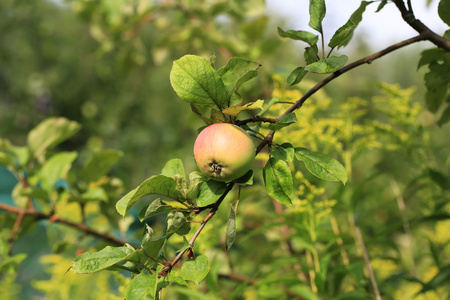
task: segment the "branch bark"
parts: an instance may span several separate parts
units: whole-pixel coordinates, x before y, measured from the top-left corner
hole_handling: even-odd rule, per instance
[[[440,36],[434,32],[419,20],[415,17],[410,0],[408,0],[408,9],[405,5],[404,0],[393,0],[393,1],[399,10],[404,21],[406,22],[422,36],[427,40],[428,40],[437,46],[446,50],[446,51],[450,51],[450,41]]]
[[[279,121],[288,114],[300,108],[306,100],[327,84],[341,75],[361,65],[366,64],[371,64],[375,60],[380,58],[387,54],[392,52],[401,48],[420,41],[426,40],[426,36],[420,35],[415,37],[414,37],[395,44],[384,49],[371,55],[367,56],[345,66],[333,73],[317,84],[307,92],[281,115],[276,119]]]
[[[16,214],[23,217],[28,216],[35,218],[37,220],[48,220],[54,223],[60,223],[65,225],[76,229],[90,235],[97,237],[110,243],[118,246],[122,246],[126,243],[112,236],[96,231],[84,224],[80,224],[73,222],[69,220],[59,218],[56,214],[47,214],[37,211],[33,209],[22,209],[8,204],[0,203],[0,209],[8,212]]]

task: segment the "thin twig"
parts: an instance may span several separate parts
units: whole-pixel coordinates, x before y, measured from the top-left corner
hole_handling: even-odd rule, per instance
[[[364,242],[361,232],[359,228],[360,227],[355,226],[355,232],[359,243],[363,253],[363,257],[369,274],[369,278],[373,287],[376,299],[381,300],[382,299],[380,294],[375,276],[372,268],[370,263],[370,259],[366,248]]]
[[[397,204],[398,205],[402,220],[402,224],[406,235],[408,240],[408,246],[411,256],[413,267],[414,276],[418,279],[420,279],[416,260],[414,253],[415,253],[413,240],[410,226],[406,212],[406,207],[405,202],[400,189],[397,182],[394,178],[391,178],[390,183],[395,196],[396,196]]]
[[[424,36],[421,35],[414,37],[395,44],[380,51],[368,56],[358,60],[345,66],[333,73],[317,84],[307,92],[281,115],[276,119],[279,121],[288,114],[300,108],[306,100],[327,84],[341,75],[361,65],[366,64],[370,64],[375,60],[380,58],[389,53],[416,42],[422,41],[426,39]]]
[[[195,242],[198,237],[205,226],[208,222],[215,214],[228,193],[230,192],[234,185],[234,183],[229,183],[226,190],[216,202],[215,202],[210,211],[207,215],[201,222],[200,226],[189,241],[190,247],[179,252],[177,256],[171,261],[159,272],[158,277],[165,277],[178,262],[187,251],[189,249],[193,248]]]

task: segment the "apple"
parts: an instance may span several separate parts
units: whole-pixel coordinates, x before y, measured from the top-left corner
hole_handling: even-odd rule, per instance
[[[201,172],[214,180],[228,182],[239,178],[248,172],[252,167],[255,157],[255,146],[250,136],[241,128],[232,124],[226,123],[217,123],[208,126],[199,133],[194,145],[194,158]]]

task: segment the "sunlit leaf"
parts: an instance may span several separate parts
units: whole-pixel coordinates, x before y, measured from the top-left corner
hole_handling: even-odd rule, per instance
[[[308,65],[304,69],[310,72],[322,74],[332,73],[338,70],[346,64],[348,60],[348,58],[346,55],[342,55],[338,57],[332,56],[326,59],[323,59]]]
[[[287,126],[297,123],[297,119],[295,113],[290,113],[285,116],[278,122],[269,124],[269,129],[276,131]]]
[[[180,229],[182,225],[186,223],[186,219],[185,215],[181,212],[180,211],[170,212],[167,218],[167,234],[175,233],[178,229]]]
[[[45,190],[49,192],[53,190],[55,184],[58,180],[66,178],[67,174],[72,166],[72,163],[76,158],[78,154],[77,152],[61,152],[54,155],[44,163],[39,173],[40,184]]]
[[[347,174],[345,169],[338,161],[331,157],[323,153],[319,152],[312,151],[308,149],[304,148],[295,148],[295,155],[297,159],[304,162],[307,169],[314,175],[321,179],[329,181],[341,181],[344,185],[347,181]]]
[[[268,195],[277,201],[283,204],[291,204],[291,199],[293,191],[293,180],[291,172],[287,163],[284,161],[273,158],[270,158],[267,162],[263,170],[263,174],[265,186],[266,191]]]
[[[144,196],[149,195],[160,195],[175,200],[184,200],[183,197],[177,189],[178,185],[176,180],[162,175],[157,175],[149,178],[142,183],[135,189],[131,191],[119,200],[116,205],[116,210],[123,216],[126,214],[133,204],[135,204],[138,200]]]
[[[97,252],[86,252],[79,255],[75,258],[72,268],[73,271],[77,273],[92,273],[100,271],[108,268],[116,264],[121,263],[132,257],[136,253],[131,248],[126,246],[118,247],[108,246]]]
[[[200,107],[209,107],[219,109],[220,111],[228,106],[229,95],[221,78],[220,77],[207,60],[201,57],[192,55],[186,55],[181,58],[174,61],[170,76],[170,80],[173,88],[179,97],[185,101]]]
[[[198,285],[206,276],[209,272],[210,268],[208,258],[204,255],[199,255],[193,260],[189,260],[184,263],[181,268],[181,275],[184,280],[188,280],[192,281]]]
[[[175,271],[172,270],[167,277],[170,282],[176,283],[183,286],[189,287],[189,285],[183,278],[180,274]]]
[[[95,181],[109,172],[113,165],[119,161],[123,154],[121,151],[116,150],[112,149],[104,150],[94,152],[83,167],[80,173],[80,176],[87,181]]]
[[[139,214],[139,218],[141,222],[155,215],[170,211],[174,208],[159,199],[155,199],[157,200],[152,201],[152,203],[147,206],[143,208]]]
[[[292,144],[288,143],[284,143],[280,145],[272,148],[272,154],[275,158],[279,160],[283,160],[288,162],[292,162],[295,156],[295,150]]]
[[[226,190],[227,186],[226,183],[212,180],[211,180],[204,182],[201,187],[199,196],[197,200],[197,204],[199,207],[203,207],[214,203],[219,199]]]
[[[107,202],[108,200],[108,196],[105,190],[101,187],[95,187],[90,189],[81,195],[81,199],[84,201],[102,201]]]
[[[49,118],[45,120],[39,124],[33,129],[29,132],[27,140],[28,141],[28,145],[34,156],[35,157],[41,159],[46,150],[55,146],[66,140],[78,132],[81,127],[77,122],[71,121],[67,119],[62,117],[56,118]]]
[[[125,291],[125,296],[127,300],[155,299],[156,292],[157,288],[157,273],[151,274],[147,274],[142,272],[132,278]]]
[[[157,261],[162,261],[164,258],[164,254],[163,250],[167,240],[165,236],[164,236],[154,240],[148,240],[144,242],[146,243],[142,243],[142,249],[138,250],[142,262],[145,262],[146,265],[150,267],[154,267],[158,265]]]
[[[264,100],[257,100],[257,101],[245,104],[246,105],[240,106],[235,106],[227,108],[222,111],[225,114],[230,115],[236,117],[242,112],[248,110],[255,110],[262,109],[264,104]]]
[[[261,66],[259,63],[243,58],[234,57],[229,60],[225,66],[217,70],[218,75],[220,76],[229,94],[238,89],[244,83],[248,81],[257,76],[257,69]]]
[[[293,85],[298,84],[305,76],[308,72],[309,71],[306,71],[304,67],[297,67],[291,72],[287,79],[287,83],[292,86]]]
[[[161,175],[167,176],[168,177],[172,177],[176,175],[180,175],[185,178],[186,177],[184,168],[183,163],[180,159],[172,159],[168,161],[167,161],[165,165],[162,170]]]

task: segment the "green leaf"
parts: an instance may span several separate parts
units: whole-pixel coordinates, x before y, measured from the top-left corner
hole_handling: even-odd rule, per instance
[[[225,66],[217,70],[217,74],[221,77],[226,89],[230,95],[236,90],[238,90],[242,84],[248,81],[257,76],[257,69],[261,66],[259,63],[246,59],[234,57],[229,60]]]
[[[420,59],[417,67],[418,69],[423,66],[426,65],[437,62],[441,62],[445,63],[446,62],[448,63],[450,60],[450,53],[443,49],[439,48],[431,48],[433,49],[429,49],[422,51]]]
[[[229,95],[221,78],[212,67],[207,60],[201,57],[192,55],[186,55],[175,61],[174,61],[170,76],[171,85],[179,97],[185,101],[199,107],[207,107],[220,109],[220,111],[229,106],[228,99],[229,99]]]
[[[198,198],[197,200],[197,204],[199,207],[203,207],[214,203],[219,199],[226,190],[227,186],[226,183],[212,180],[210,180],[203,183],[200,189],[200,193]]]
[[[155,215],[166,212],[170,211],[174,208],[159,199],[156,199],[150,204],[142,209],[139,214],[139,219],[141,222]]]
[[[278,122],[269,124],[269,129],[273,130],[274,131],[280,130],[280,129],[293,124],[296,123],[297,123],[297,119],[295,113],[294,114],[293,112],[288,114],[284,117]]]
[[[142,272],[132,278],[125,291],[125,296],[126,300],[136,300],[155,299],[156,292],[157,288],[157,278],[158,274],[156,272],[152,274],[147,274]]]
[[[289,38],[295,40],[299,40],[307,43],[311,46],[316,44],[318,41],[318,36],[312,33],[307,31],[303,31],[299,30],[300,31],[293,30],[289,30],[285,31],[279,27],[278,28],[278,33],[280,37]]]
[[[138,251],[141,257],[140,261],[144,263],[147,267],[152,268],[156,266],[158,261],[162,261],[164,258],[164,252],[163,250],[166,243],[167,239],[166,237],[161,237],[155,240],[148,240],[143,241],[142,245],[142,249]]]
[[[90,189],[81,195],[81,199],[86,202],[89,201],[101,201],[108,202],[108,196],[105,190],[101,187],[95,187]]]
[[[39,124],[33,129],[29,133],[27,139],[29,148],[33,154],[33,156],[43,161],[43,156],[46,150],[55,146],[66,140],[78,132],[81,126],[77,122],[71,121],[65,118],[59,117],[57,118],[49,118],[45,120]]]
[[[236,213],[238,202],[237,200],[236,202],[231,205],[230,210],[229,216],[226,229],[225,246],[225,250],[228,251],[234,243],[236,238]]]
[[[306,167],[312,174],[321,179],[329,181],[341,181],[344,185],[347,181],[347,176],[345,168],[335,159],[323,153],[319,152],[312,151],[308,149],[304,148],[295,148],[295,157],[299,160],[304,162]]]
[[[441,64],[437,63],[433,63],[429,64],[429,72],[424,75],[425,83],[427,90],[425,97],[427,107],[430,111],[434,113],[440,108],[444,101],[448,88],[450,80],[450,72],[448,71],[450,68],[450,61],[447,61]]]
[[[49,192],[52,191],[56,182],[61,179],[65,179],[72,165],[72,162],[77,158],[77,152],[62,152],[54,155],[44,163],[39,173],[39,177],[42,188]]]
[[[167,177],[163,175],[157,175],[149,178],[142,183],[135,189],[131,191],[119,200],[116,205],[116,210],[123,216],[126,214],[133,204],[135,204],[138,200],[144,196],[149,195],[159,195],[167,197],[171,199],[180,201],[184,200],[177,188],[178,184],[177,181],[172,178]]]
[[[194,171],[189,174],[189,187],[186,194],[186,198],[190,200],[196,199],[198,197],[200,190],[201,186],[205,180],[205,174],[204,176],[201,172],[195,171]]]
[[[287,163],[286,162],[272,157],[268,161],[265,166],[263,170],[263,174],[265,186],[266,191],[268,195],[277,201],[283,204],[291,204],[291,199],[293,192],[293,180],[291,172]]]
[[[257,100],[257,101],[245,104],[246,105],[240,106],[235,106],[227,108],[222,111],[222,113],[236,117],[242,112],[248,110],[253,110],[262,109],[264,104],[264,100]]]
[[[422,289],[418,294],[422,294],[430,290],[435,290],[441,287],[449,286],[448,285],[449,280],[450,282],[450,265],[446,265],[448,266],[441,267],[439,271],[429,282],[425,283]]]
[[[176,175],[180,175],[184,178],[186,177],[184,167],[182,161],[179,159],[170,159],[165,165],[162,170],[161,176],[162,175],[169,177],[173,177]]]
[[[261,111],[256,115],[261,116],[262,116],[269,111],[270,108],[275,104],[280,103],[280,99],[276,96],[272,98],[269,102],[263,109],[262,111]]]
[[[309,8],[310,18],[309,26],[319,32],[322,33],[322,21],[326,15],[326,11],[325,0],[310,0]]]
[[[293,162],[295,155],[295,149],[292,144],[288,143],[284,143],[280,145],[272,148],[272,155],[273,155],[275,159],[282,160],[289,162]]]
[[[176,272],[172,270],[168,275],[167,277],[169,281],[169,282],[178,284],[184,286],[189,287],[189,284],[185,281],[181,275]]]
[[[114,247],[108,246],[97,252],[86,252],[81,254],[76,257],[72,266],[72,270],[77,273],[92,273],[107,269],[112,266],[126,261],[135,255],[135,251],[126,246],[118,247]]]
[[[346,64],[348,60],[348,58],[346,55],[342,55],[338,57],[332,56],[326,59],[322,59],[316,62],[310,64],[305,67],[305,70],[310,71],[308,72],[323,74],[332,73],[338,70]]]
[[[305,76],[308,72],[309,71],[306,71],[304,67],[297,67],[297,68],[293,70],[290,74],[287,79],[287,83],[291,86],[299,83]]]
[[[437,123],[441,127],[450,121],[450,105],[448,105],[445,109],[441,115],[441,116]]]
[[[38,199],[47,200],[49,199],[49,193],[45,190],[41,188],[37,188],[27,187],[22,190],[21,193],[22,196],[25,196]]]
[[[153,234],[153,229],[147,224],[145,224],[146,231],[142,239],[141,243],[141,247],[144,248],[148,246],[151,243]]]
[[[253,185],[253,170],[249,170],[248,172],[239,178],[234,180],[233,181],[233,182],[238,184],[242,186],[248,186]]]
[[[177,211],[168,214],[167,219],[167,234],[169,235],[174,233],[183,226],[186,222],[186,218],[183,212]]]
[[[317,45],[313,45],[315,46],[305,48],[304,57],[307,65],[311,64],[319,60],[318,55],[318,49]]]
[[[428,173],[433,182],[434,182],[441,187],[440,188],[444,190],[449,189],[450,189],[450,180],[445,175],[438,171],[432,169],[428,169]]]
[[[14,161],[12,157],[6,153],[4,152],[0,152],[0,166],[8,166],[12,165]]]
[[[123,152],[113,149],[98,151],[92,154],[83,167],[79,175],[88,182],[97,180],[108,173],[114,164],[115,164],[119,161],[123,154]]]
[[[376,12],[377,12],[381,11],[388,2],[388,0],[382,0],[377,8]]]
[[[184,280],[188,280],[192,281],[198,285],[206,276],[209,272],[210,268],[208,258],[204,255],[199,255],[193,260],[189,260],[185,262],[181,268],[181,275]]]
[[[446,24],[450,26],[450,1],[446,0],[442,0],[439,2],[438,9],[438,13],[440,17]]]
[[[348,44],[351,38],[356,27],[356,26],[351,19],[348,22],[337,30],[331,39],[328,45],[330,48],[341,47],[342,47]]]

